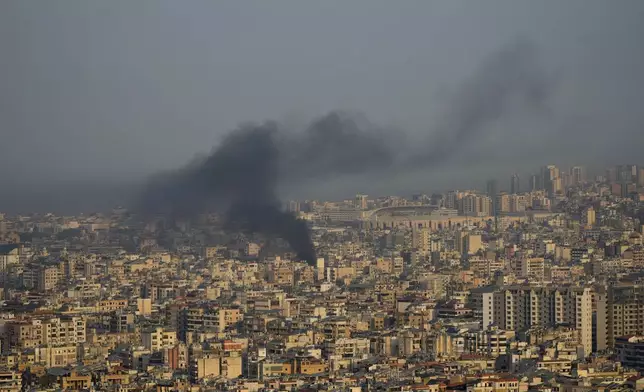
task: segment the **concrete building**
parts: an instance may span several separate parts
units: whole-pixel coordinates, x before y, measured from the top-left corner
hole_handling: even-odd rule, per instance
[[[430,251],[431,247],[431,234],[429,228],[415,228],[412,232],[412,247],[426,253]]]
[[[489,322],[490,312],[493,324],[502,329],[519,331],[534,328],[544,328],[553,327],[558,324],[567,324],[575,327],[579,332],[579,344],[583,347],[585,356],[592,352],[593,344],[593,308],[592,304],[593,292],[591,288],[587,288],[571,286],[565,287],[538,287],[527,285],[520,286],[510,286],[494,291],[493,296],[492,308],[490,308],[488,296],[486,301],[476,301],[479,305],[481,314],[485,317],[487,312],[486,322]]]
[[[0,244],[0,268],[4,269],[7,265],[14,264],[18,263],[20,259],[20,249],[21,251],[20,245],[16,244]]]
[[[152,302],[150,298],[138,298],[137,301],[137,310],[140,316],[150,316],[152,312]]]
[[[322,282],[325,278],[325,259],[323,258],[317,258],[316,263],[316,275],[317,281]]]
[[[231,307],[194,306],[183,310],[179,320],[178,330],[180,339],[185,342],[188,332],[205,332],[209,331],[218,333],[225,331],[227,327],[233,325],[242,320],[242,315],[239,308]]]
[[[474,316],[482,320],[482,328],[485,329],[494,324],[495,320],[494,313],[494,294],[499,288],[495,286],[488,286],[479,288],[471,289],[469,298],[470,306],[473,310]]]
[[[520,258],[517,262],[517,271],[519,276],[531,280],[529,281],[540,282],[544,281],[545,271],[545,262],[544,258],[540,257],[529,257],[527,258]]]
[[[465,238],[465,245],[464,252],[468,254],[473,254],[477,252],[481,249],[482,249],[482,244],[481,235],[479,234],[475,234],[469,233]]]
[[[74,345],[86,342],[86,325],[85,320],[81,317],[67,317],[63,318],[35,319],[27,321],[10,321],[5,324],[5,341],[9,348],[34,348],[41,345],[61,346],[70,345]]]
[[[40,292],[44,292],[53,290],[62,280],[63,276],[59,267],[57,266],[44,266],[39,269],[37,277],[37,288]]]
[[[638,335],[640,336],[623,336],[615,339],[615,351],[619,360],[623,366],[640,371],[644,371],[644,336]]]
[[[620,285],[618,286],[609,287],[607,294],[606,316],[607,342],[607,347],[614,347],[618,337],[627,336],[641,335],[644,330],[644,286],[640,285]]]
[[[64,367],[78,363],[78,351],[77,347],[74,343],[73,345],[59,346],[53,346],[51,345],[38,347],[34,349],[34,354],[36,358],[36,362],[44,363],[48,367]]]
[[[595,226],[596,222],[596,214],[594,208],[591,206],[584,211],[582,217],[582,225],[587,228],[591,228]]]
[[[130,332],[135,329],[135,324],[136,318],[134,313],[123,310],[118,310],[110,313],[110,322],[109,326],[111,332],[116,333],[121,333]]]
[[[166,348],[170,348],[176,345],[177,341],[177,335],[176,331],[172,330],[168,330],[161,327],[157,327],[150,329],[146,330],[141,333],[141,339],[144,347],[149,350],[153,352],[160,351]]]
[[[584,183],[586,180],[585,172],[585,168],[582,166],[575,166],[570,169],[571,185],[578,185]]]
[[[189,367],[189,372],[191,379],[196,380],[207,378],[212,378],[221,377],[225,379],[231,379],[238,378],[242,373],[242,356],[237,352],[214,351],[205,353],[201,352],[193,352]]]

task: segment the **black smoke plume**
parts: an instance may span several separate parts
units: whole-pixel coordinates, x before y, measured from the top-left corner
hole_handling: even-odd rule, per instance
[[[521,41],[504,48],[490,57],[458,91],[445,115],[440,117],[436,126],[414,143],[405,144],[407,135],[378,128],[361,117],[336,111],[313,121],[301,132],[286,131],[276,122],[243,126],[229,133],[210,155],[194,162],[174,173],[160,175],[154,179],[142,197],[141,204],[146,214],[161,214],[177,219],[186,219],[206,211],[224,212],[228,229],[278,236],[286,240],[301,259],[312,263],[315,259],[315,252],[306,224],[291,214],[282,210],[276,192],[278,186],[304,183],[311,180],[320,180],[342,175],[354,175],[384,170],[395,175],[413,168],[430,169],[449,160],[456,151],[474,143],[489,124],[503,117],[511,103],[531,109],[542,109],[549,93],[547,78],[536,62],[536,48],[530,43]]]
[[[207,211],[224,212],[226,217],[226,227],[234,230],[279,236],[287,240],[300,259],[313,263],[315,259],[315,252],[305,222],[280,209],[280,204],[274,192],[277,179],[278,152],[273,138],[278,128],[273,122],[258,126],[246,126],[230,133],[210,156],[196,161],[175,173],[161,176],[153,180],[144,195],[142,202],[143,211],[149,216],[159,214],[178,220],[194,218],[197,214]]]
[[[510,112],[512,107],[542,114],[547,112],[547,100],[551,95],[554,85],[550,76],[543,69],[538,60],[538,51],[534,43],[524,40],[517,40],[489,56],[459,88],[450,101],[450,105],[444,113],[437,118],[437,122],[431,130],[424,138],[426,150],[415,152],[411,162],[415,165],[426,167],[448,162],[453,154],[480,142],[482,134],[490,126]]]

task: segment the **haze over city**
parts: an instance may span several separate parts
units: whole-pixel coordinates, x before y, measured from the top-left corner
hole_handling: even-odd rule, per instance
[[[415,154],[441,155],[438,165],[413,164],[396,171],[381,163],[375,170],[305,182],[306,186],[279,184],[280,198],[345,197],[359,191],[378,194],[444,190],[450,187],[481,186],[486,177],[504,178],[514,172],[525,173],[546,161],[567,165],[580,163],[599,169],[604,165],[637,160],[643,140],[644,115],[640,108],[644,95],[643,4],[638,1],[579,1],[403,2],[200,2],[88,2],[64,1],[41,4],[14,1],[0,5],[0,73],[0,128],[7,141],[0,148],[0,178],[12,184],[12,192],[3,192],[0,201],[8,211],[52,210],[77,212],[131,203],[150,175],[182,167],[199,155],[209,154],[227,134],[243,124],[277,121],[282,127],[299,133],[311,122],[337,110],[367,121],[366,132],[379,129],[388,148],[403,157],[413,145]],[[507,69],[519,69],[515,82],[527,88],[499,96],[495,78],[505,76]],[[464,110],[483,111],[462,136],[452,123],[468,115]],[[502,55],[519,47],[521,57],[518,68]],[[533,88],[530,78],[539,78],[537,96],[521,93]],[[476,82],[481,73],[488,82]],[[480,104],[497,102],[481,110]]]

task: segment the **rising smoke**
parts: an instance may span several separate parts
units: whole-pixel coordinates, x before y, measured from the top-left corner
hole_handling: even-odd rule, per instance
[[[176,219],[189,219],[202,212],[215,211],[224,213],[228,229],[280,237],[286,240],[301,259],[313,264],[315,252],[306,224],[290,213],[283,211],[275,190],[281,185],[290,185],[342,175],[356,175],[385,169],[391,173],[400,173],[412,167],[431,169],[448,160],[456,152],[474,142],[490,124],[503,117],[511,104],[531,110],[542,110],[549,94],[548,79],[537,63],[536,49],[531,43],[522,41],[505,47],[490,57],[458,91],[445,115],[440,117],[436,125],[414,143],[402,144],[408,136],[376,127],[363,118],[341,112],[332,112],[313,121],[301,132],[288,131],[275,122],[243,126],[229,133],[209,156],[195,161],[174,173],[163,174],[152,180],[141,200],[142,211],[149,216],[161,214]]]
[[[549,76],[541,67],[536,46],[530,41],[520,40],[502,48],[486,59],[471,77],[464,82],[450,101],[450,105],[424,139],[427,150],[416,152],[411,162],[415,165],[427,166],[449,161],[451,155],[478,142],[481,138],[481,133],[509,113],[511,107],[522,109],[543,114],[547,112],[547,100],[551,94],[553,85]]]

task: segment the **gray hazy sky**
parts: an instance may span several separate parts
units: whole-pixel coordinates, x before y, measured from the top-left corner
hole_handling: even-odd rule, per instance
[[[477,175],[502,175],[552,161],[556,163],[639,162],[644,141],[644,0],[446,1],[250,1],[72,0],[43,1],[7,0],[0,2],[0,162],[0,178],[19,185],[12,194],[30,193],[51,182],[131,181],[151,173],[180,166],[196,154],[208,152],[222,134],[241,122],[273,119],[297,123],[334,109],[360,111],[376,123],[389,124],[415,132],[426,132],[452,92],[488,54],[519,37],[533,41],[539,48],[540,60],[557,81],[547,118],[507,118],[481,139],[481,158],[475,161]],[[465,182],[473,172],[461,168],[453,172],[427,173],[420,180],[444,184]],[[373,185],[371,189],[432,190],[402,176]],[[484,156],[496,157],[486,166]]]

